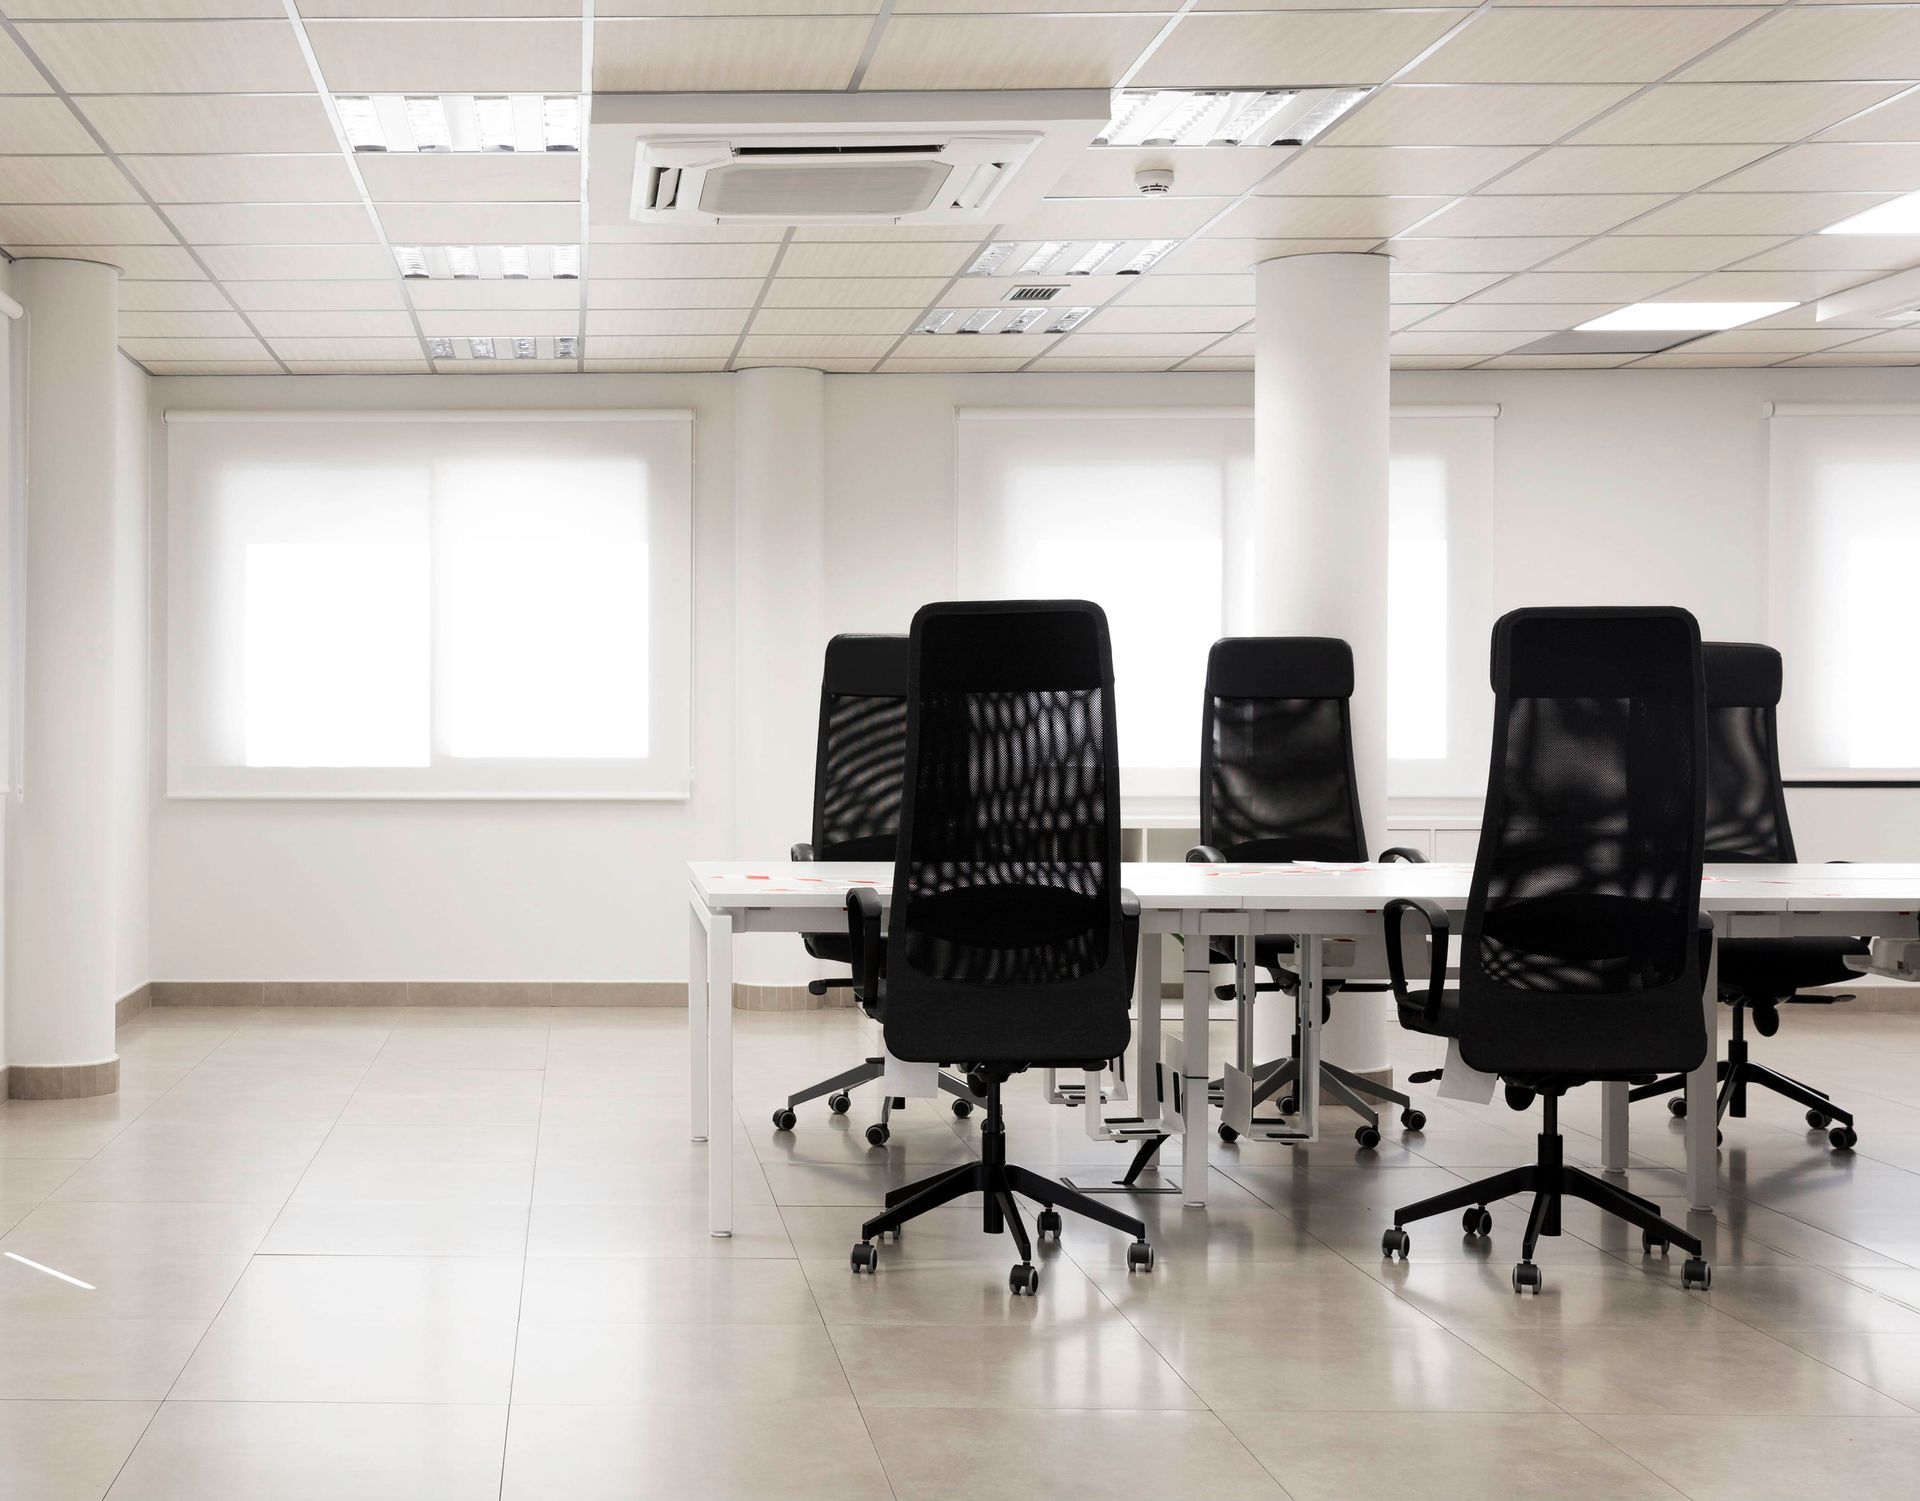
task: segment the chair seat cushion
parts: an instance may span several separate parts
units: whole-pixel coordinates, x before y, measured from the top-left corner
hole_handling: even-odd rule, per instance
[[[1430,1023],[1420,1007],[1399,1007],[1399,1020],[1405,1029],[1423,1034],[1449,1038],[1457,1036],[1460,996],[1457,990],[1445,990],[1441,994],[1436,1013]]]
[[[810,955],[824,961],[843,964],[851,964],[851,946],[849,936],[844,932],[828,932],[803,935],[805,948]]]
[[[1288,936],[1257,937],[1254,947],[1254,958],[1256,965],[1269,969],[1276,968],[1283,957],[1291,956],[1296,950],[1293,938]],[[1234,957],[1234,950],[1231,942],[1216,941],[1211,946],[1210,956],[1215,963],[1232,964]]]
[[[1731,996],[1773,1000],[1781,999],[1798,990],[1855,978],[1842,959],[1844,955],[1868,953],[1869,945],[1863,938],[1796,938],[1726,939],[1719,946],[1719,982],[1723,1000]]]

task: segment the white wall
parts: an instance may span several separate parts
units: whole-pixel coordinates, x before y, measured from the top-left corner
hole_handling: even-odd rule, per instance
[[[165,379],[152,382],[155,537],[164,521],[164,407],[691,406],[696,410],[695,792],[687,805],[196,802],[162,799],[156,764],[152,840],[152,974],[161,979],[681,979],[685,971],[681,861],[735,851],[729,769],[734,765],[732,383],[724,376]],[[1416,373],[1395,377],[1394,400],[1408,403],[1499,402],[1499,495],[1488,534],[1497,607],[1550,602],[1679,602],[1695,610],[1709,636],[1754,637],[1763,619],[1766,399],[1920,399],[1920,370]],[[903,630],[918,604],[955,593],[954,406],[1250,406],[1250,379],[1237,375],[835,376],[826,379],[826,630]],[[1920,856],[1920,792],[1795,793],[1796,829],[1806,858]],[[153,757],[164,744],[156,625]],[[792,809],[793,838],[805,837],[808,809]],[[164,580],[155,579],[154,620],[164,619]]]
[[[114,909],[113,997],[117,1000],[149,981],[150,796],[149,715],[149,482],[148,398],[152,381],[140,367],[123,359],[118,369],[115,438],[114,742],[112,841]]]

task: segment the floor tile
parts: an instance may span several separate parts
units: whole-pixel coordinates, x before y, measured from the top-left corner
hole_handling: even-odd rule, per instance
[[[0,1478],[8,1495],[39,1501],[99,1501],[154,1416],[157,1402],[10,1400],[0,1402]]]
[[[534,1258],[528,1260],[521,1306],[522,1319],[532,1322],[680,1323],[685,1324],[820,1324],[822,1315],[805,1273],[794,1260],[642,1257]]]
[[[451,1202],[296,1202],[285,1205],[259,1249],[262,1255],[443,1256],[519,1256],[526,1245],[529,1211],[523,1203]]]
[[[0,1258],[0,1322],[11,1316],[72,1318],[212,1320],[248,1265],[245,1255],[187,1257],[183,1256],[83,1253],[42,1264],[61,1276],[13,1258],[26,1254],[19,1252]],[[90,1284],[82,1288],[66,1278]]]
[[[878,1325],[832,1327],[832,1338],[859,1403],[866,1410],[891,1407],[1137,1410],[1199,1408],[1204,1404],[1144,1337],[1120,1320],[1023,1327],[1014,1324],[958,1326]]]
[[[208,1327],[207,1319],[127,1319],[59,1317],[11,1314],[0,1319],[0,1397],[101,1401],[156,1400],[165,1397]]]
[[[520,1326],[513,1401],[549,1404],[631,1404],[690,1405],[852,1401],[847,1381],[827,1330],[818,1325],[709,1325],[548,1322],[525,1319]]]
[[[277,1208],[266,1204],[117,1203],[49,1202],[30,1212],[0,1241],[0,1250],[13,1250],[54,1266],[84,1255],[139,1254],[180,1256],[250,1254],[259,1246],[276,1218]]]
[[[1810,1496],[1893,1497],[1911,1495],[1920,1460],[1920,1416],[1885,1418],[1774,1415],[1767,1417],[1619,1416],[1586,1419],[1592,1430],[1695,1501],[1803,1501]]]

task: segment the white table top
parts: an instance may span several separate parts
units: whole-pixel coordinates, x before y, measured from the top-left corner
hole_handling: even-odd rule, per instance
[[[1194,911],[1375,910],[1397,896],[1422,896],[1457,910],[1466,906],[1472,866],[1462,863],[1200,865],[1181,862],[1126,863],[1121,883],[1149,909]],[[1920,864],[1873,864],[1709,865],[1703,880],[1701,906],[1707,912],[1920,911]],[[889,862],[837,863],[739,860],[691,862],[688,867],[694,891],[711,910],[839,907],[851,885],[869,886],[886,902],[893,870]]]

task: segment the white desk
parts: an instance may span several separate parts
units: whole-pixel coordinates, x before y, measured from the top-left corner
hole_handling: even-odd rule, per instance
[[[1172,932],[1185,940],[1180,1112],[1164,1122],[1168,1134],[1181,1136],[1185,1203],[1204,1206],[1209,1136],[1206,1099],[1210,977],[1208,937],[1287,935],[1296,938],[1303,969],[1299,1002],[1303,1039],[1299,1111],[1310,1132],[1316,1105],[1321,939],[1357,939],[1355,973],[1377,973],[1382,962],[1380,908],[1396,896],[1425,896],[1457,916],[1466,908],[1471,868],[1460,864],[1397,864],[1325,868],[1157,862],[1124,866],[1122,883],[1141,900],[1141,974],[1155,1002],[1161,938]],[[854,883],[869,885],[887,902],[890,865],[723,861],[690,864],[690,1003],[693,1137],[709,1142],[709,1229],[714,1236],[732,1233],[732,937],[737,932],[843,931],[845,891]],[[1716,938],[1879,934],[1920,938],[1920,864],[1710,866],[1702,887],[1701,908],[1715,919]],[[1718,947],[1702,1000],[1710,1044],[1705,1062],[1689,1076],[1687,1091],[1688,1199],[1694,1209],[1712,1209],[1717,1175],[1715,1088],[1719,1009],[1714,997]],[[1608,1085],[1603,1098],[1603,1167],[1623,1171],[1627,1158],[1625,1085]],[[1141,1056],[1158,1059],[1159,1006],[1141,1007]],[[1161,1108],[1147,1066],[1136,1070],[1142,1115],[1154,1120]]]

